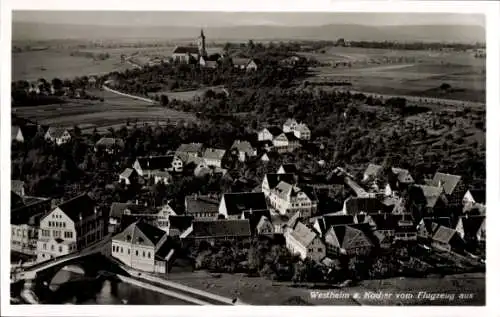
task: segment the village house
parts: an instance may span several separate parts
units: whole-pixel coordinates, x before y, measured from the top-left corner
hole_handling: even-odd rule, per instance
[[[175,251],[173,245],[166,232],[142,221],[138,221],[131,224],[123,231],[119,233],[112,238],[112,256],[128,266],[132,268],[147,272],[164,273],[168,272],[168,263]]]
[[[202,157],[203,149],[203,144],[201,143],[190,143],[186,144],[181,144],[177,149],[174,154],[183,160],[183,162],[186,162],[193,158],[200,158]]]
[[[393,174],[387,175],[383,175],[384,171],[382,166],[370,163],[366,169],[363,174],[362,183],[369,185],[373,190],[377,191],[383,191],[386,196],[397,196],[400,190],[408,187],[409,185],[414,183],[414,180],[408,170],[401,168],[395,167],[391,167],[390,172]]]
[[[262,192],[264,193],[267,198],[270,194],[272,189],[273,189],[282,181],[286,182],[290,184],[296,184],[297,182],[297,176],[294,174],[285,174],[269,173],[264,176],[263,181],[261,187]]]
[[[185,211],[186,215],[192,216],[196,220],[202,219],[203,220],[212,219],[217,219],[219,212],[219,201],[216,195],[202,195],[194,194],[185,196]]]
[[[97,153],[98,150],[102,150],[108,153],[109,154],[113,154],[118,153],[124,150],[125,146],[123,139],[119,138],[104,137],[102,138],[96,142],[94,149]]]
[[[284,132],[278,127],[272,126],[270,127],[264,128],[258,132],[258,141],[272,141],[278,136]]]
[[[303,123],[301,123],[297,125],[293,131],[294,135],[300,140],[305,140],[307,141],[311,139],[311,132],[307,125]]]
[[[63,128],[50,127],[45,134],[44,139],[58,145],[61,145],[66,143],[70,141],[71,139],[71,135],[69,131],[67,129]]]
[[[108,224],[108,231],[114,233],[118,232],[132,223],[136,221],[141,220],[157,227],[167,232],[169,231],[170,225],[169,220],[170,216],[175,215],[175,213],[168,205],[160,207],[162,208],[149,207],[145,204],[140,204],[136,201],[135,203],[124,203],[114,202],[111,204]]]
[[[483,189],[469,189],[465,194],[463,198],[462,203],[464,205],[464,209],[467,209],[472,207],[476,205],[480,205],[485,206],[486,200],[486,191]]]
[[[253,71],[258,70],[259,66],[259,62],[257,60],[248,58],[232,58],[232,63],[234,68],[242,70],[251,71]]]
[[[276,173],[279,174],[298,174],[298,170],[295,164],[282,164],[279,168]]]
[[[322,238],[326,233],[332,226],[343,225],[348,225],[356,223],[356,217],[352,215],[322,215],[324,216],[315,217],[313,221],[312,218],[313,227]]]
[[[381,203],[381,201],[376,198],[370,197],[348,197],[344,202],[343,208],[341,214],[347,215],[370,214],[377,214],[386,211],[386,207]]]
[[[257,156],[257,152],[255,148],[253,148],[251,144],[247,141],[235,140],[232,146],[231,147],[232,150],[236,151],[239,161],[244,162],[250,158]]]
[[[418,239],[425,240],[430,240],[433,236],[439,227],[442,226],[452,229],[456,230],[458,223],[458,219],[447,217],[423,217],[419,222],[417,226],[417,235]]]
[[[133,167],[141,177],[149,178],[152,177],[154,171],[183,172],[183,162],[178,156],[174,155],[166,155],[164,156],[157,156],[137,157],[135,163],[134,161]]]
[[[210,56],[201,56],[199,60],[199,63],[201,67],[215,69],[218,67],[221,56],[218,54],[214,54]]]
[[[270,204],[279,214],[290,216],[298,212],[303,217],[310,217],[317,212],[317,200],[311,191],[306,191],[294,184],[290,184],[284,181],[280,181],[274,188],[270,190],[269,198]]]
[[[51,205],[51,199],[47,198],[27,197],[26,196],[22,197],[11,191],[11,215],[10,219],[11,223],[11,250],[30,256],[36,256],[40,220],[46,213],[50,211]]]
[[[436,249],[442,251],[452,251],[459,252],[464,249],[464,242],[457,231],[453,229],[443,226],[439,226],[436,231],[432,237],[431,246]]]
[[[153,179],[155,185],[156,184],[161,183],[167,185],[172,183],[173,179],[173,178],[170,172],[162,170],[153,170],[155,171],[151,171],[150,176],[151,179]]]
[[[244,211],[241,216],[240,219],[245,219],[249,220],[251,231],[252,236],[254,236],[258,235],[257,228],[257,226],[262,217],[264,217],[268,219],[271,219],[271,214],[269,209],[255,210],[251,209],[253,210]]]
[[[466,192],[466,188],[461,176],[460,176],[438,172],[437,171],[432,180],[430,185],[442,188],[444,193],[446,197],[448,206],[453,207],[457,207],[462,205],[463,198]]]
[[[447,211],[447,199],[443,191],[442,187],[431,186],[425,185],[414,185],[410,187],[409,194],[409,199],[415,203],[423,207],[423,218],[430,215],[439,216],[449,216],[449,213]]]
[[[287,133],[289,132],[293,132],[297,126],[298,124],[298,122],[294,119],[289,119],[291,118],[287,119],[283,125],[283,132]]]
[[[326,256],[326,247],[322,240],[316,232],[301,222],[300,221],[289,231],[285,232],[286,245],[292,254],[298,254],[302,260],[309,258],[314,261],[319,262]]]
[[[126,185],[129,185],[136,184],[138,181],[139,176],[136,170],[131,168],[126,168],[119,176],[118,182],[123,183]]]
[[[326,256],[330,258],[334,258],[340,255],[354,256],[355,255],[369,255],[375,246],[368,236],[361,230],[349,225],[336,225],[329,228],[324,237],[326,248]]]
[[[65,201],[43,217],[40,221],[40,226],[37,245],[37,261],[45,261],[60,256],[79,251],[102,239],[105,231],[103,218],[100,211],[96,207],[95,203],[88,195],[84,194]]]
[[[221,168],[222,166],[223,160],[225,156],[227,150],[221,149],[208,148],[204,151],[203,156],[203,158],[205,162],[208,166],[215,166]]]
[[[264,216],[261,216],[259,222],[258,222],[256,227],[256,231],[258,235],[272,235],[276,232],[275,231],[273,224],[268,217]]]
[[[272,216],[271,214],[270,222],[272,223],[273,227],[273,233],[276,234],[284,234],[287,224],[290,219],[288,216],[277,214],[273,214]]]
[[[246,239],[251,238],[251,229],[249,220],[245,219],[234,219],[230,220],[226,219],[219,219],[217,220],[197,220],[193,221],[191,227],[186,230],[180,237],[186,245],[197,245],[201,242],[204,241],[212,244],[219,241],[227,241],[238,240],[240,241]]]
[[[238,193],[225,193],[222,197],[219,206],[219,214],[223,215],[227,219],[236,219],[240,218],[244,211],[260,210],[264,210],[268,208],[265,197],[263,193],[247,192],[240,192]]]
[[[301,146],[299,140],[292,131],[288,133],[282,133],[275,138],[273,140],[273,148],[279,153],[293,152],[294,151]]]

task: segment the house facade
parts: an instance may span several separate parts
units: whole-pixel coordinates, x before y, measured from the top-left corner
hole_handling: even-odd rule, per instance
[[[138,221],[128,226],[123,232],[119,233],[112,238],[112,256],[131,268],[147,272],[162,273],[166,273],[169,260],[173,253],[174,249],[167,246],[168,240],[168,236],[166,232],[142,221]]]
[[[263,193],[259,192],[241,192],[239,193],[227,193],[222,196],[219,206],[219,214],[224,216],[227,219],[240,219],[244,211],[261,210],[268,209],[265,197]]]
[[[61,145],[66,143],[70,141],[71,139],[71,135],[67,129],[63,128],[58,128],[50,127],[45,134],[45,140],[46,140],[53,143],[57,145]]]
[[[248,160],[250,158],[257,156],[257,150],[254,148],[252,146],[248,141],[235,140],[231,148],[232,149],[236,151],[238,156],[239,161],[244,162]]]
[[[300,143],[298,138],[297,138],[293,132],[289,132],[287,133],[283,133],[279,135],[273,139],[273,146],[275,150],[279,153],[293,152],[295,150],[300,147]]]
[[[271,189],[268,197],[271,205],[279,214],[290,216],[298,212],[303,217],[310,217],[317,211],[317,201],[298,186],[281,181],[274,189]]]
[[[273,225],[268,217],[264,216],[262,216],[259,221],[256,227],[257,234],[260,235],[271,235],[275,233],[275,230]]]
[[[206,220],[210,219],[214,220],[218,218],[219,212],[219,201],[216,196],[212,195],[201,195],[195,194],[185,196],[185,209],[186,215],[193,216],[194,219],[199,220]]]
[[[208,166],[213,166],[221,168],[222,167],[222,163],[226,153],[226,150],[222,149],[207,148],[204,152],[203,154],[203,158],[205,162]]]
[[[325,235],[325,243],[327,251],[325,256],[332,257],[336,257],[340,255],[346,255],[350,256],[359,255],[369,255],[374,246],[373,244],[363,231],[360,230],[348,225],[331,226]]]
[[[43,217],[40,221],[40,226],[37,244],[37,261],[43,261],[47,260],[81,250],[102,239],[104,234],[104,222],[100,211],[98,211],[93,200],[88,195],[84,194],[76,197],[64,202]]]
[[[183,172],[183,162],[178,156],[174,155],[167,155],[165,156],[155,156],[141,157],[137,157],[135,163],[134,161],[133,167],[137,172],[139,176],[147,178],[153,177],[154,171]]]
[[[319,262],[326,256],[326,247],[318,235],[311,229],[301,222],[298,222],[292,230],[285,232],[286,245],[292,254],[298,254],[302,260],[309,258],[314,261]]]

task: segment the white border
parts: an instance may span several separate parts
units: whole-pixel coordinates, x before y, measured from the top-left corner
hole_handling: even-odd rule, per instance
[[[497,1],[418,1],[366,1],[276,0],[269,1],[200,0],[166,1],[136,0],[88,0],[79,2],[54,0],[35,1],[21,0],[2,0],[1,5],[1,78],[1,108],[1,158],[1,248],[3,256],[1,256],[1,313],[6,316],[68,316],[72,315],[85,316],[105,315],[120,316],[163,316],[168,315],[179,316],[206,315],[229,316],[237,315],[246,316],[257,316],[303,315],[311,312],[316,316],[322,315],[353,316],[377,315],[418,316],[471,316],[475,315],[500,316],[499,301],[495,295],[499,294],[500,282],[498,250],[498,231],[495,225],[499,223],[498,209],[499,205],[499,148],[500,134],[498,121],[499,93],[499,17],[500,7]],[[484,13],[487,17],[487,185],[488,212],[487,223],[488,227],[487,260],[487,307],[350,307],[332,306],[300,307],[275,306],[225,307],[137,306],[81,306],[75,305],[11,306],[6,295],[9,285],[9,268],[10,230],[9,226],[10,202],[10,151],[10,84],[11,62],[10,44],[11,36],[11,13],[12,9],[37,10],[113,10],[142,11],[160,10],[183,11],[299,11],[316,12],[320,11],[367,12],[429,12]]]

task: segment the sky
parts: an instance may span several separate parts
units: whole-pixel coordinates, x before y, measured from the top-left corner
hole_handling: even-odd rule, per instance
[[[372,26],[397,25],[474,25],[485,26],[485,20],[484,16],[477,14],[410,13],[340,13],[336,12],[328,13],[323,12],[313,13],[290,12],[286,13],[281,12],[277,13],[263,12],[256,13],[248,12],[164,12],[96,11],[13,11],[13,22],[28,22],[62,24],[113,26],[133,25],[140,26],[184,26],[225,27],[247,25],[310,26],[333,24],[356,24]]]

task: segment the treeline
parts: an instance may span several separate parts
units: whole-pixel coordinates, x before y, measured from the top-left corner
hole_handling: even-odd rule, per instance
[[[72,51],[70,54],[70,56],[84,57],[96,60],[105,60],[110,58],[110,54],[106,52],[102,53],[97,53],[82,51]]]

